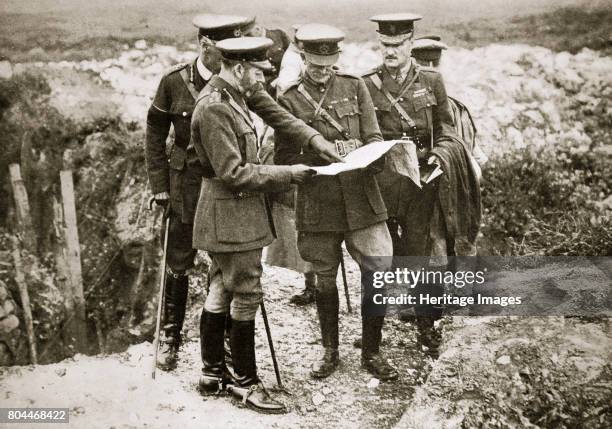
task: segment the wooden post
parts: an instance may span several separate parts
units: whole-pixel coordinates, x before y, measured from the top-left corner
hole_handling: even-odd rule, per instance
[[[32,364],[38,364],[37,356],[36,339],[34,332],[31,309],[28,291],[21,259],[19,244],[17,238],[11,236],[12,250],[12,254],[16,276],[15,278],[19,291],[22,304],[27,335],[30,348],[30,356]]]
[[[63,336],[65,347],[70,350],[70,355],[72,355],[77,351],[79,331],[79,324],[74,312],[75,306],[70,273],[67,262],[67,256],[65,233],[65,224],[62,206],[55,196],[52,197],[54,214],[53,222],[55,237],[54,251],[56,274],[56,280],[61,290],[64,301],[64,306],[66,314],[66,320],[63,326]]]
[[[82,270],[81,266],[80,251],[77,223],[76,210],[72,171],[68,170],[64,170],[60,172],[60,178],[63,207],[63,215],[65,224],[66,258],[66,262],[68,269],[72,294],[72,298],[74,303],[74,317],[76,332],[76,343],[78,351],[84,351],[87,344],[87,337],[85,307],[85,302],[83,290]]]
[[[9,165],[10,180],[15,204],[17,223],[20,236],[23,244],[26,250],[33,254],[36,253],[37,246],[35,233],[33,227],[27,191],[21,175],[21,170],[19,164],[14,163]]]

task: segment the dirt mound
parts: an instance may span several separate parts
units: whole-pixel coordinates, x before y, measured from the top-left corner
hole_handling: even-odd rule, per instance
[[[426,383],[417,389],[413,402],[396,427],[416,429],[432,427],[432,422],[440,428],[487,427],[511,427],[604,428],[612,425],[612,368],[610,364],[612,357],[612,331],[608,318],[595,323],[586,323],[576,319],[520,317],[506,318],[493,317],[457,318],[447,319],[444,328],[444,351],[435,363]]]

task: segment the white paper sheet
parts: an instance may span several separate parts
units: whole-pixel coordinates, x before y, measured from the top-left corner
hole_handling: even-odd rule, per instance
[[[317,167],[311,167],[316,171],[317,175],[336,175],[340,173],[364,168],[384,155],[395,145],[403,142],[400,140],[389,140],[391,141],[386,141],[371,143],[363,146],[346,155],[344,163],[334,163],[327,166]]]

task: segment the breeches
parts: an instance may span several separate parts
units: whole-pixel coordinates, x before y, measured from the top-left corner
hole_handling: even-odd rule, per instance
[[[192,248],[193,224],[183,223],[180,217],[171,213],[168,234],[168,243],[166,260],[169,267],[176,274],[181,274],[194,266],[194,261],[196,254],[196,250]],[[161,237],[163,244],[164,225],[164,221],[162,224]]]
[[[210,287],[204,306],[207,311],[213,313],[229,313],[234,320],[247,321],[254,320],[259,306],[263,299],[263,292],[261,284],[262,266],[261,262],[262,248],[249,251],[221,253],[209,253],[212,263],[209,272]]]
[[[312,263],[316,275],[327,276],[336,276],[342,256],[341,243],[345,241],[347,250],[353,259],[357,262],[361,269],[371,270],[379,268],[379,262],[372,260],[372,257],[391,257],[393,251],[389,232],[385,222],[380,222],[359,230],[336,232],[299,232],[297,245],[301,256],[306,261]]]
[[[322,292],[337,288],[336,281],[337,272],[342,256],[341,242],[345,242],[347,250],[351,256],[358,264],[361,270],[362,292],[362,314],[371,313],[370,305],[365,304],[371,301],[372,288],[363,288],[367,284],[371,284],[370,278],[373,271],[380,271],[389,269],[393,250],[389,231],[385,222],[380,222],[368,227],[353,231],[337,232],[300,232],[298,236],[298,248],[303,259],[311,263],[317,276],[317,291]]]

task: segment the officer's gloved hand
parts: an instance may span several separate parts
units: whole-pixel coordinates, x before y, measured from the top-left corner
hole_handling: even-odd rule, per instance
[[[306,165],[300,164],[295,165],[291,166],[291,183],[296,184],[301,184],[305,182],[308,178],[313,176],[316,172],[310,167]]]
[[[344,162],[343,158],[337,153],[336,146],[335,144],[325,139],[319,134],[314,136],[309,143],[310,147],[322,158],[331,163],[336,162]]]
[[[155,194],[153,197],[155,204],[161,207],[165,210],[167,210],[169,203],[169,195],[166,191],[161,193]]]
[[[439,166],[441,165],[439,160],[436,155],[432,155],[428,158],[427,163],[428,165],[432,165],[434,164]]]

